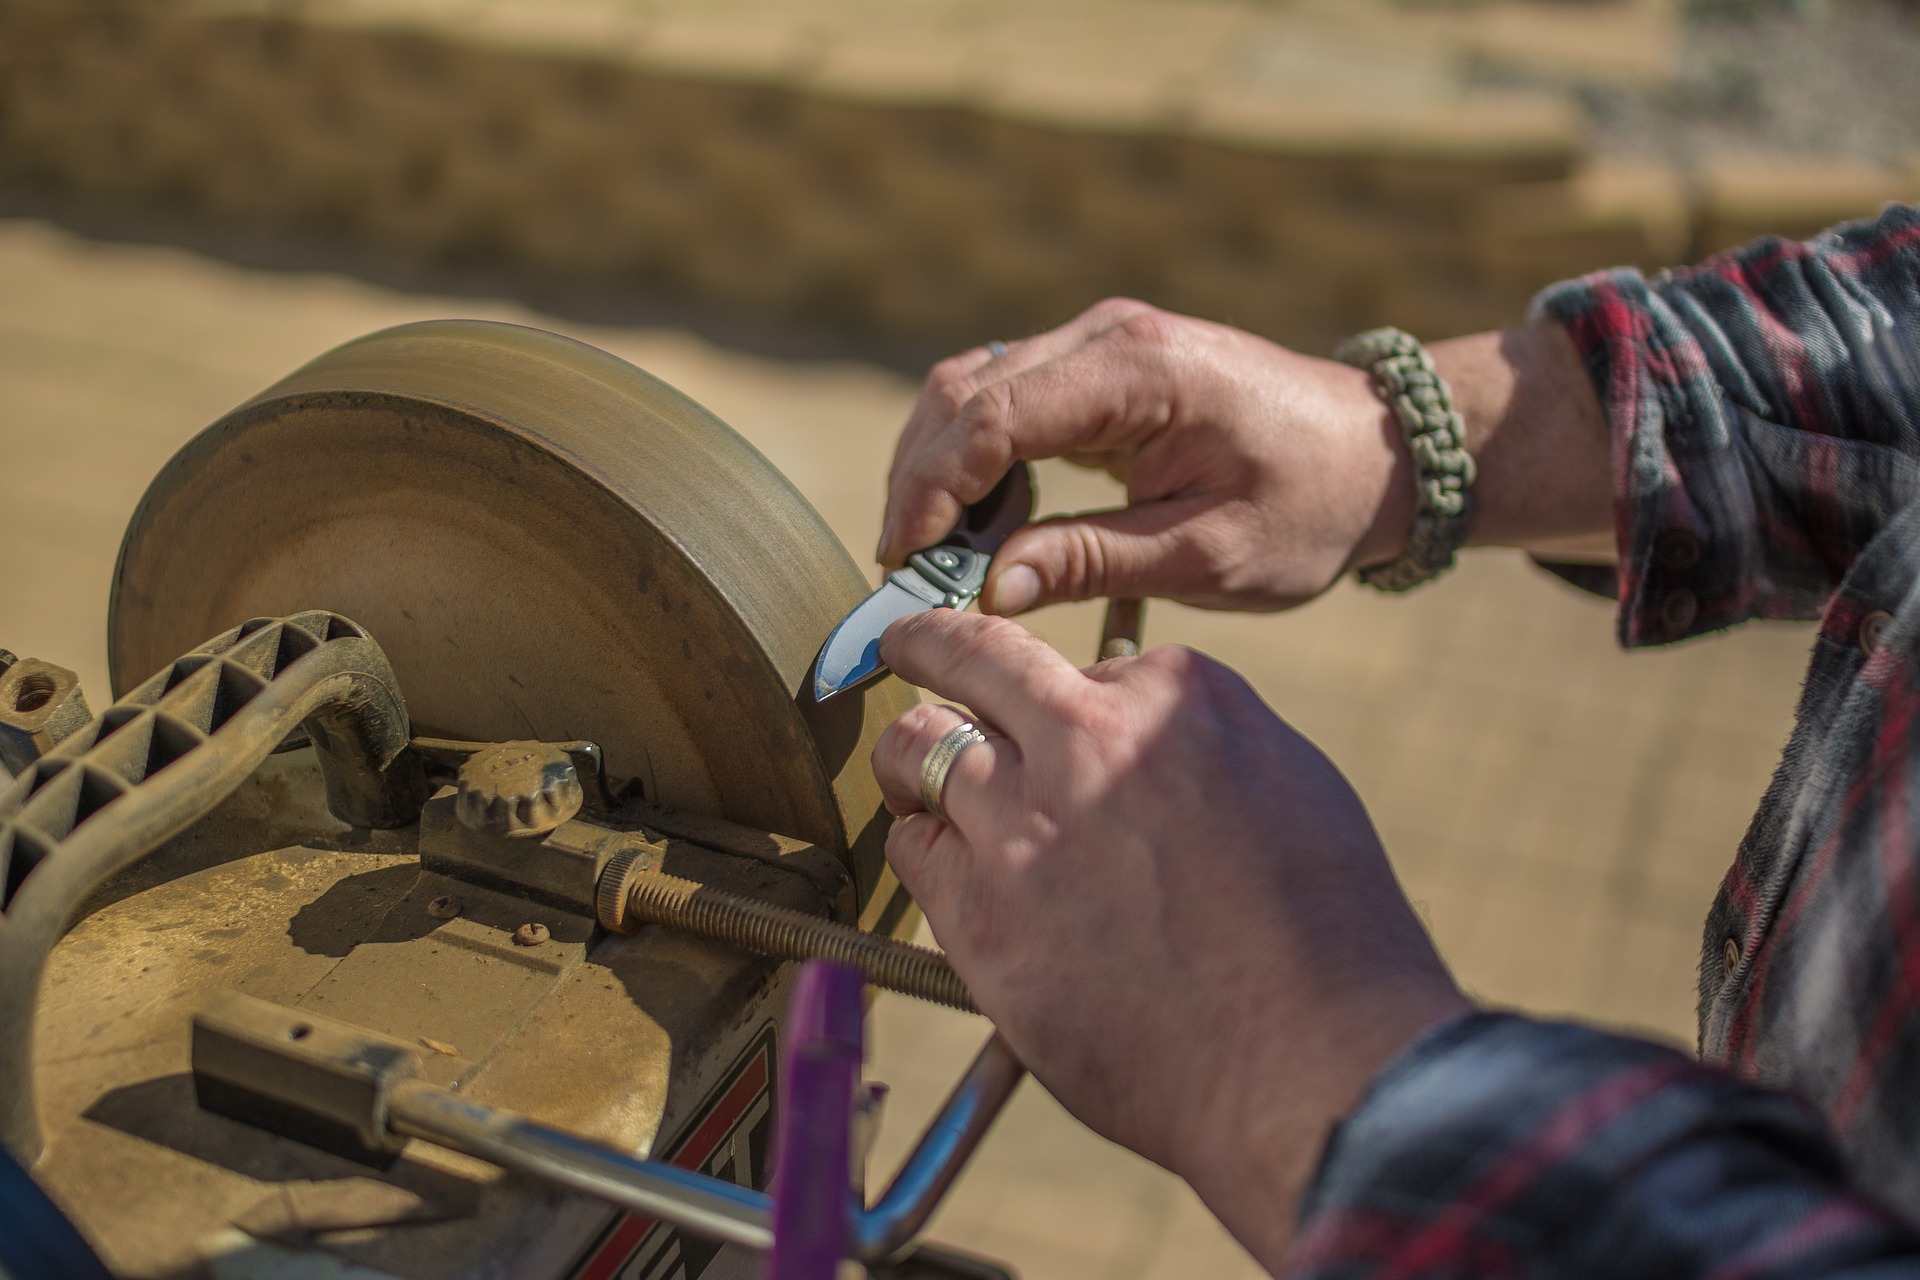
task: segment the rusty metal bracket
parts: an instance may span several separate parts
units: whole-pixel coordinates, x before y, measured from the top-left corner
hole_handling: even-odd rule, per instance
[[[506,892],[519,894],[562,910],[593,917],[600,873],[617,850],[630,845],[655,849],[644,833],[614,830],[582,819],[567,820],[539,841],[517,839],[474,829],[459,818],[457,788],[445,785],[421,809],[419,850],[423,869]]]
[[[356,623],[330,612],[312,611],[281,619],[257,618],[216,637],[133,689],[96,719],[27,767],[0,796],[0,1143],[29,1166],[44,1148],[31,1074],[34,1011],[47,958],[90,892],[202,817],[249,777],[286,734],[304,724],[322,769],[328,808],[343,821],[369,829],[410,824],[418,813],[423,786],[418,760],[408,748],[409,715],[391,670],[378,645]]]

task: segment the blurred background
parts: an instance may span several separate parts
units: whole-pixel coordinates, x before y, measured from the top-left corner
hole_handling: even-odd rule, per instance
[[[925,362],[959,347],[1048,327],[1108,293],[1129,293],[1322,352],[1347,331],[1392,322],[1430,338],[1516,321],[1539,286],[1606,265],[1669,266],[1767,232],[1800,235],[1920,194],[1920,7],[1883,0],[1783,3],[1575,0],[0,0],[0,645],[77,668],[102,706],[106,589],[121,530],[152,474],[194,431],[338,341],[409,319],[471,314],[562,330],[637,362],[715,409],[793,478],[863,564],[877,532],[886,459]],[[1700,920],[1785,738],[1810,631],[1777,624],[1631,656],[1613,648],[1611,611],[1508,555],[1481,552],[1444,582],[1396,600],[1342,586],[1306,611],[1264,619],[1150,609],[1148,641],[1194,644],[1248,673],[1273,706],[1325,747],[1368,800],[1408,889],[1466,984],[1485,1000],[1691,1042]],[[1029,1085],[935,1226],[935,1236],[1010,1259],[1032,1278],[1258,1274],[1177,1181],[1084,1132]],[[887,1166],[979,1040],[972,1019],[883,999],[870,1073],[896,1086],[877,1162]],[[1042,503],[1063,511],[1113,502],[1106,482],[1048,466]],[[1068,653],[1092,658],[1096,611],[1049,610],[1033,624]]]

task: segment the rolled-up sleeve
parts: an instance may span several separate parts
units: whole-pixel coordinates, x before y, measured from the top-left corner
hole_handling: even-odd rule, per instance
[[[1537,299],[1534,313],[1563,323],[1581,355],[1613,430],[1620,640],[1630,646],[1670,642],[1753,618],[1813,618],[1859,551],[1889,517],[1920,492],[1920,208],[1894,204],[1877,219],[1844,225],[1806,243],[1769,238],[1657,278],[1615,269],[1552,287]]]
[[[1288,1274],[1313,1280],[1546,1277],[1580,1280],[1677,1280],[1684,1277],[1855,1277],[1920,1275],[1920,1243],[1902,1222],[1855,1192],[1819,1117],[1791,1097],[1745,1083],[1673,1050],[1575,1025],[1480,1013],[1446,1024],[1407,1050],[1378,1078],[1361,1106],[1333,1135],[1306,1201]]]

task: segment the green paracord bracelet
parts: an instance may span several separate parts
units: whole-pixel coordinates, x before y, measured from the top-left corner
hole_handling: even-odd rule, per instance
[[[1471,507],[1470,489],[1476,476],[1475,463],[1466,451],[1466,427],[1423,345],[1400,329],[1388,327],[1368,331],[1344,340],[1333,353],[1342,362],[1368,370],[1384,392],[1411,450],[1416,480],[1416,505],[1412,530],[1406,552],[1391,562],[1359,570],[1360,580],[1382,591],[1403,592],[1449,569],[1466,536]]]

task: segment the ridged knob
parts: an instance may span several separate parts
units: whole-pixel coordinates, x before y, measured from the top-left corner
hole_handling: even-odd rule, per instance
[[[610,931],[618,933],[633,933],[642,922],[630,913],[630,899],[634,880],[640,875],[656,869],[658,859],[654,848],[635,838],[619,845],[608,859],[596,886],[596,913],[599,923]]]
[[[547,834],[579,812],[585,796],[572,759],[560,748],[542,742],[520,741],[495,745],[470,756],[459,770],[455,812],[462,824],[478,832],[527,839]]]

